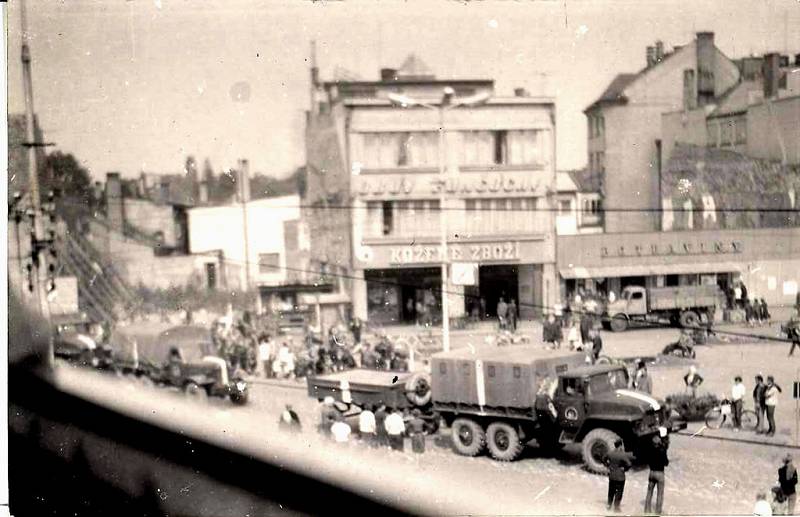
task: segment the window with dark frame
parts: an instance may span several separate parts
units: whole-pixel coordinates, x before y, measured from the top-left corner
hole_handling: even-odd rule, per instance
[[[493,131],[494,147],[494,164],[503,164],[507,163],[508,159],[507,131]]]
[[[382,204],[382,227],[383,235],[390,235],[393,230],[393,205],[391,201],[383,201]]]

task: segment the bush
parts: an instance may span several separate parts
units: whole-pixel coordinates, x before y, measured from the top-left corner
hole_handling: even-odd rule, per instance
[[[709,393],[699,395],[695,398],[690,394],[682,393],[678,393],[667,396],[665,401],[669,409],[673,409],[678,412],[683,420],[690,421],[702,421],[709,410],[721,402],[717,396]]]

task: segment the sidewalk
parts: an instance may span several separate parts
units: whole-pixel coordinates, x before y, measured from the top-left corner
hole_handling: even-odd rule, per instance
[[[794,435],[785,431],[776,435],[771,437],[761,434],[756,434],[755,431],[743,430],[737,433],[733,428],[729,426],[714,430],[710,429],[702,422],[690,422],[686,429],[677,433],[681,435],[698,438],[704,438],[760,445],[800,449],[800,445],[796,443]]]

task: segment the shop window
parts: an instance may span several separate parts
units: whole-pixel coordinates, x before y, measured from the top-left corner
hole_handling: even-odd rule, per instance
[[[263,253],[258,255],[259,273],[264,274],[276,273],[280,266],[280,253]]]
[[[675,287],[679,285],[679,275],[667,275],[665,281],[665,285],[668,287]]]

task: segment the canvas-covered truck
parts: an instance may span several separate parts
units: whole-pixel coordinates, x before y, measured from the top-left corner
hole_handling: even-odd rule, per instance
[[[608,304],[604,316],[604,325],[616,332],[621,332],[638,323],[643,324],[651,323],[656,324],[667,322],[673,325],[692,328],[700,325],[703,320],[711,321],[722,296],[720,288],[715,285],[695,285],[655,288],[647,288],[639,286],[629,286],[623,289],[619,299]]]
[[[646,394],[631,390],[627,369],[621,365],[590,365],[585,362],[585,355],[548,350],[535,346],[491,349],[474,353],[465,349],[438,354],[432,358],[432,378],[433,408],[449,426],[454,449],[462,455],[474,456],[486,449],[495,460],[512,461],[520,455],[526,443],[534,439],[544,449],[558,448],[571,443],[581,444],[582,456],[587,469],[597,473],[605,473],[604,457],[619,437],[628,449],[638,456],[662,428],[667,432],[685,428],[685,424],[672,423],[664,404]]]
[[[525,445],[534,439],[544,449],[553,450],[572,443],[581,444],[583,458],[588,470],[605,474],[604,456],[619,436],[630,452],[639,453],[663,427],[668,433],[686,426],[671,421],[664,404],[646,394],[628,389],[630,382],[626,366],[616,364],[587,365],[585,354],[546,349],[542,346],[524,345],[513,347],[495,347],[479,350],[461,349],[432,356],[430,374],[353,370],[308,379],[308,394],[321,401],[327,396],[333,396],[341,412],[357,411],[366,404],[382,404],[394,409],[420,408],[428,422],[442,421],[449,425],[454,451],[467,456],[475,456],[487,450],[492,457],[501,461],[511,461],[519,457]],[[439,425],[431,425],[430,430],[435,431]]]

